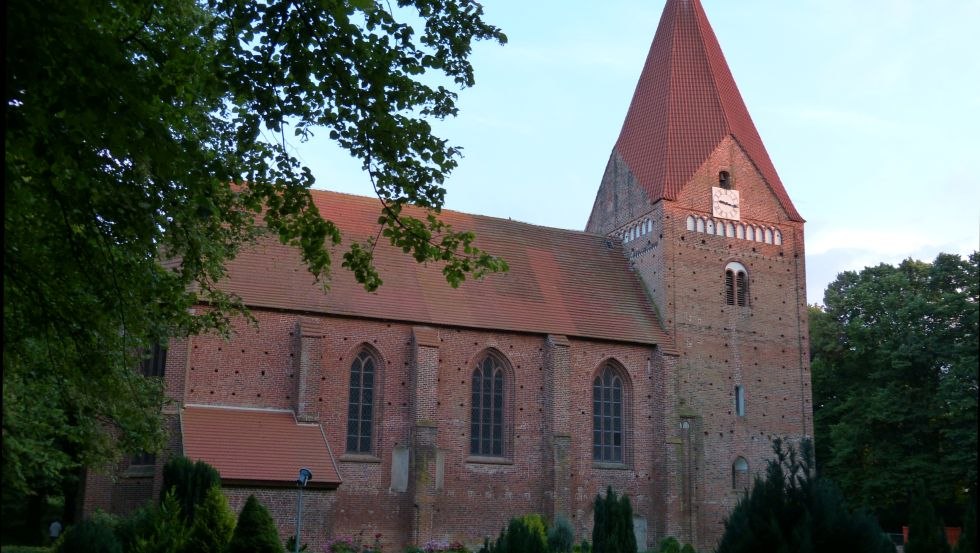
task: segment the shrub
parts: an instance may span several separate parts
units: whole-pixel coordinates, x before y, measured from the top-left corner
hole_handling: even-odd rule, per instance
[[[600,495],[595,496],[594,521],[592,537],[592,550],[596,553],[637,553],[637,546],[633,527],[632,510],[628,496],[624,495],[619,499],[610,486],[604,498]]]
[[[175,495],[172,491],[165,495],[159,506],[148,508],[140,517],[139,522],[140,526],[132,529],[135,533],[130,546],[126,549],[128,553],[182,553],[187,541],[188,529],[185,524]]]
[[[60,540],[56,548],[56,553],[122,553],[123,549],[112,528],[104,521],[89,519],[70,527]]]
[[[163,470],[163,486],[161,492],[161,499],[173,488],[185,521],[194,521],[195,509],[203,500],[208,491],[214,486],[220,486],[221,481],[218,471],[210,465],[200,460],[193,462],[184,456],[178,456],[167,462]]]
[[[230,542],[235,526],[235,516],[219,486],[214,486],[209,489],[202,502],[197,508],[195,517],[188,537],[186,549],[188,553],[222,553]]]
[[[905,546],[905,553],[949,553],[950,549],[946,537],[942,522],[937,515],[933,506],[926,494],[924,486],[920,483],[913,498],[910,513],[908,540]]]
[[[583,539],[579,544],[574,545],[572,549],[572,553],[592,553],[592,546],[587,540]]]
[[[547,538],[547,530],[544,520],[540,515],[533,514],[518,518],[512,518],[493,544],[486,542],[481,550],[485,550],[489,553],[547,553],[548,549]]]
[[[237,524],[227,550],[228,553],[284,553],[283,546],[278,535],[278,531],[272,518],[267,509],[256,499],[254,495],[250,495],[238,518]]]
[[[837,488],[828,480],[812,476],[812,444],[805,439],[802,443],[800,459],[792,446],[784,448],[781,440],[775,439],[773,443],[775,458],[768,462],[766,480],[756,477],[750,492],[740,500],[725,523],[725,531],[717,548],[716,553],[746,553],[758,551],[830,551],[844,553],[894,553],[894,547],[871,516],[863,512],[853,513],[846,508],[844,500]]]
[[[677,539],[673,537],[668,537],[661,540],[658,549],[658,553],[681,553],[681,545]]]
[[[553,553],[571,553],[574,542],[574,531],[570,522],[563,515],[558,515],[555,520],[553,527],[548,532],[547,538],[549,550]]]
[[[963,529],[956,547],[956,553],[974,553],[977,549],[976,520],[976,506],[975,501],[971,498],[968,502],[966,512],[964,516]]]

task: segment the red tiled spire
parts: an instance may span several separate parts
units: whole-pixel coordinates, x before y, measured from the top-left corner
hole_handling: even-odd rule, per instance
[[[791,219],[802,221],[784,188],[745,106],[720,47],[699,0],[668,0],[615,148],[651,201],[675,198],[680,190],[725,136],[731,134],[740,145],[768,183]]]

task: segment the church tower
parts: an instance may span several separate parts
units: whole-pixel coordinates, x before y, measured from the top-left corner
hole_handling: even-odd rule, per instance
[[[663,325],[680,351],[663,400],[669,450],[677,452],[663,467],[668,504],[666,532],[709,551],[723,531],[723,521],[751,481],[772,456],[771,439],[778,437],[793,443],[812,434],[812,421],[802,219],[782,184],[748,112],[699,0],[668,0],[617,141],[610,156],[586,230],[618,238],[655,303]]]

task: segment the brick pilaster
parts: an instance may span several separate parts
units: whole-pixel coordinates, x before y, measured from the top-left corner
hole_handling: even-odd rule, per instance
[[[570,411],[568,386],[570,377],[570,341],[563,335],[548,335],[545,340],[544,373],[544,403],[545,407],[543,441],[544,453],[543,458],[552,460],[544,474],[546,481],[545,489],[550,498],[546,497],[544,514],[550,519],[560,514],[570,519],[572,500],[570,477],[571,469],[570,449],[571,445],[571,430],[569,426],[569,417]]]
[[[316,422],[320,419],[316,400],[322,364],[325,330],[320,320],[304,317],[297,322],[297,335],[299,339],[299,353],[297,362],[295,383],[296,384],[294,410],[298,421],[303,422]]]
[[[412,531],[413,540],[418,546],[432,538],[435,525],[435,506],[438,490],[437,484],[438,444],[437,406],[438,396],[439,338],[437,330],[427,327],[412,327],[412,411],[414,422],[411,458],[410,487],[415,509]]]

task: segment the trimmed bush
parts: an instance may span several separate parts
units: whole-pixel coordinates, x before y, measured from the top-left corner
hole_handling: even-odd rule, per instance
[[[956,547],[956,553],[973,553],[977,551],[976,514],[976,503],[971,497],[968,501],[967,508],[963,522],[963,529]]]
[[[111,526],[104,521],[93,519],[89,519],[68,528],[56,547],[56,553],[123,553],[122,547]]]
[[[553,553],[571,553],[574,542],[574,530],[569,520],[562,515],[558,515],[555,520],[553,527],[548,532],[547,540],[549,550]]]
[[[173,491],[166,494],[158,507],[148,509],[140,518],[138,522],[142,527],[134,527],[135,535],[131,546],[127,548],[127,553],[182,553],[187,542],[188,530],[182,517],[180,507]]]
[[[209,489],[215,486],[220,486],[221,480],[218,471],[210,465],[200,460],[193,462],[184,456],[177,456],[167,462],[163,470],[163,486],[161,492],[161,500],[173,488],[185,521],[193,521],[195,517],[195,509],[203,500]]]
[[[209,489],[202,502],[197,506],[196,515],[187,542],[186,553],[222,553],[227,548],[235,528],[235,516],[219,486],[214,486]]]
[[[254,495],[250,495],[238,518],[237,524],[228,547],[227,553],[285,553],[275,524],[267,509],[256,499]]]
[[[606,496],[597,495],[595,500],[594,519],[592,538],[592,550],[596,553],[637,553],[637,547],[633,525],[632,509],[628,496],[618,497],[611,487],[608,486]]]
[[[920,483],[913,498],[910,515],[908,539],[904,549],[906,553],[949,553],[950,549],[946,537],[944,527],[925,491],[925,487]]]

